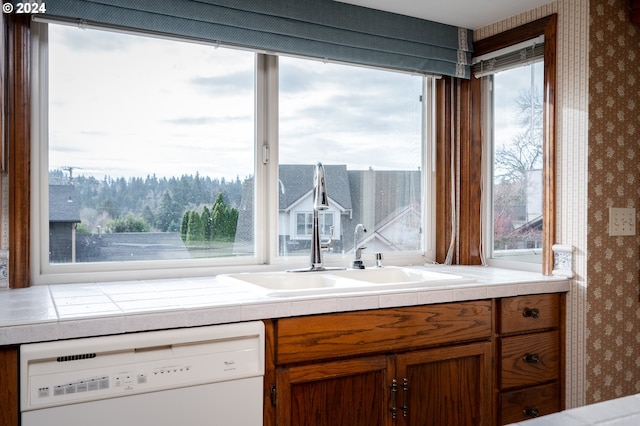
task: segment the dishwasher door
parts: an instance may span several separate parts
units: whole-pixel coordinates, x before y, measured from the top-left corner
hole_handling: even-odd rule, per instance
[[[254,322],[111,336],[23,345],[21,349],[21,425],[28,426],[89,424],[99,426],[123,425],[128,426],[193,426],[208,425],[243,426],[262,425],[264,358],[264,327],[262,322]]]
[[[136,395],[111,399],[107,399],[30,411],[22,413],[22,426],[71,425],[114,426],[203,426],[207,425],[238,426],[262,425],[262,403],[258,409],[255,402],[262,399],[262,378],[250,378],[245,379]]]

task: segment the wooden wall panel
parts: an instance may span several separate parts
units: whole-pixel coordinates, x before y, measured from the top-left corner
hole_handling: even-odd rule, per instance
[[[9,286],[13,288],[29,287],[30,243],[30,81],[30,16],[13,14],[8,18],[6,59],[8,64],[6,81],[8,118],[6,123],[8,127],[9,183]]]

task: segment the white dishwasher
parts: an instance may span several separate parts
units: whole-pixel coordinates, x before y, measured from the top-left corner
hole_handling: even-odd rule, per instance
[[[122,425],[127,426],[195,426],[204,425],[245,426],[262,425],[264,358],[264,326],[261,321],[88,338],[21,345],[20,350],[21,426],[46,426],[79,425],[106,426]]]

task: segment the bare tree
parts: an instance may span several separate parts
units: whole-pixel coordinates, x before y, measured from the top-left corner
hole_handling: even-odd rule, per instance
[[[539,90],[531,91],[522,91],[516,100],[516,121],[523,130],[514,137],[510,144],[500,147],[495,153],[496,175],[496,180],[516,183],[524,182],[528,171],[541,168],[542,156],[542,95]]]
[[[502,146],[495,151],[494,188],[494,245],[496,249],[503,249],[516,248],[519,241],[526,236],[514,232],[513,223],[519,221],[523,223],[527,220],[527,179],[530,171],[541,169],[543,154],[542,114],[543,100],[541,92],[537,90],[525,90],[520,93],[516,100],[516,122],[522,130],[513,137],[510,143]]]

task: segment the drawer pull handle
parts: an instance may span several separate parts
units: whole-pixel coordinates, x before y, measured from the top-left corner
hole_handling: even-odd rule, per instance
[[[531,309],[527,308],[526,307],[523,311],[523,316],[529,318],[537,319],[539,316],[539,310],[536,308]]]
[[[523,415],[526,417],[531,418],[535,418],[540,416],[539,410],[537,407],[533,407],[531,408],[527,408],[523,410]]]
[[[540,360],[540,358],[538,354],[525,354],[523,358],[524,362],[528,363],[529,364],[537,364]]]

